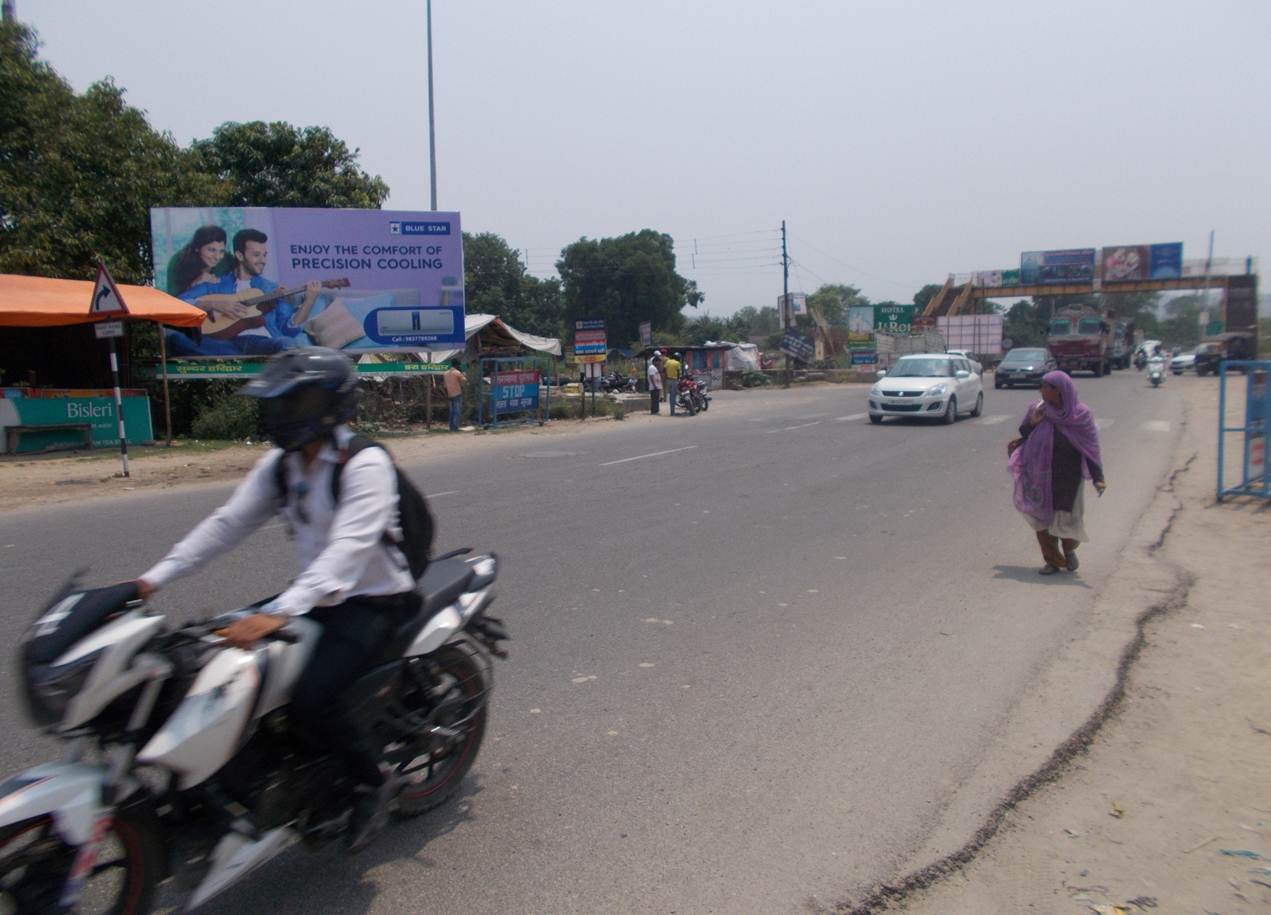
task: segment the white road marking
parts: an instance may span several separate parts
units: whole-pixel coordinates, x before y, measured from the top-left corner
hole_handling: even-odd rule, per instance
[[[1011,418],[1010,415],[996,415],[984,418],[981,422],[982,425],[996,425],[1005,422]]]
[[[427,494],[427,498],[438,498],[438,497],[451,495],[460,494],[460,491],[442,491],[444,492],[432,493]]]
[[[845,416],[837,417],[835,421],[843,422],[850,421],[854,421],[865,418],[868,414],[863,412]]]
[[[662,456],[694,449],[698,446],[692,445],[679,448],[640,455],[602,463],[598,466],[609,466],[652,457]]]
[[[793,425],[777,429],[766,430],[765,434],[772,434],[800,429],[818,425],[822,422],[818,420],[816,421]]]
[[[1146,431],[1167,433],[1171,431],[1171,422],[1163,420],[1152,420],[1144,423],[1142,428]]]

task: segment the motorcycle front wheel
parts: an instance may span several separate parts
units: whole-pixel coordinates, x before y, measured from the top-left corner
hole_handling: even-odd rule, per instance
[[[160,844],[154,823],[123,809],[116,812],[99,848],[97,858],[86,878],[75,912],[108,915],[141,915],[150,912],[156,887],[162,877]],[[46,815],[15,824],[0,832],[0,913],[55,913],[64,911],[60,900],[78,850],[66,844],[59,835],[51,816]]]
[[[456,736],[406,764],[399,770],[403,778],[403,786],[397,796],[397,811],[404,816],[416,816],[440,806],[457,792],[467,771],[471,768],[483,739],[487,718],[487,675],[474,647],[463,642],[444,646],[432,658],[441,674],[450,684],[441,698],[430,698],[421,687],[413,687],[402,698],[402,702],[410,712],[424,717],[434,708],[441,708],[436,725],[458,732]]]

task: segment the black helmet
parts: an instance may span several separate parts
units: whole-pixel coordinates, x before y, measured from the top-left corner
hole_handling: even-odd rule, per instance
[[[336,426],[354,418],[357,406],[357,377],[353,364],[340,352],[329,348],[305,347],[285,351],[272,357],[262,372],[239,391],[241,395],[260,398],[261,429],[277,445],[287,451],[295,451],[307,444],[329,435]]]

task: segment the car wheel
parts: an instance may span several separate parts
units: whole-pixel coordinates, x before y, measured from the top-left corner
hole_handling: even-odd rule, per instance
[[[975,406],[970,415],[973,418],[979,417],[982,413],[983,401],[983,395],[982,392],[977,395]]]
[[[942,418],[945,424],[952,424],[956,422],[957,416],[957,404],[956,397],[950,397]]]
[[[877,425],[883,423],[883,417],[880,415],[870,414],[869,419],[871,423]]]

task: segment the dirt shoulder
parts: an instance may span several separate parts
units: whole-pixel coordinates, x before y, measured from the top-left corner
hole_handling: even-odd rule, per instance
[[[171,447],[160,445],[129,449],[130,477],[122,478],[119,452],[110,449],[0,460],[0,511],[40,504],[52,504],[123,495],[134,492],[238,480],[270,446],[266,445],[177,442]],[[493,436],[556,436],[602,426],[615,427],[619,424],[608,418],[592,420],[560,420],[541,426],[519,426],[489,432],[472,429],[453,434],[438,428],[408,434],[377,436],[405,463],[431,455],[449,455],[480,447]],[[623,421],[643,421],[638,415]]]
[[[1097,912],[1235,913],[1271,911],[1271,786],[1266,775],[1271,743],[1271,616],[1267,613],[1271,566],[1266,559],[1271,510],[1256,500],[1215,503],[1217,384],[1188,384],[1189,419],[1180,448],[1180,466],[1160,497],[1170,504],[1157,540],[1126,560],[1159,562],[1162,580],[1178,583],[1146,598],[1138,638],[1128,646],[1117,685],[1090,726],[1059,751],[1058,764],[1023,786],[1024,799],[1003,805],[995,831],[991,822],[960,854],[913,876],[908,887],[883,888],[858,911],[901,911],[918,915]]]

